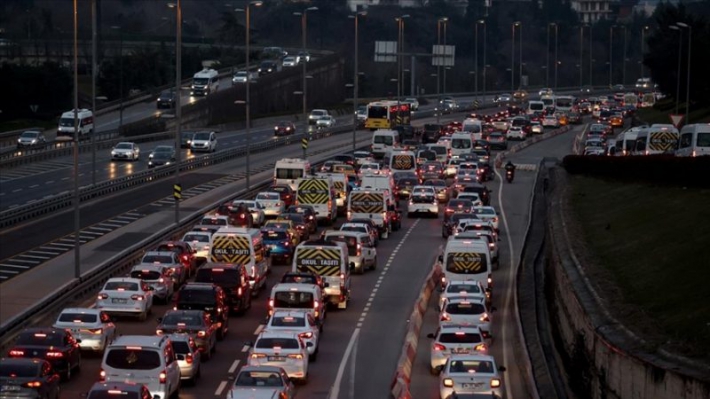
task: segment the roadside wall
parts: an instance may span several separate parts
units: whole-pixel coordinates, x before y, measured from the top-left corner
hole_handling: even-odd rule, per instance
[[[579,262],[571,249],[564,212],[564,206],[567,196],[566,172],[559,167],[550,169],[552,192],[548,205],[549,215],[547,222],[548,236],[545,247],[548,254],[547,275],[548,305],[557,346],[565,364],[571,388],[580,399],[710,399],[710,372],[699,365],[685,364],[679,359],[673,359],[645,350],[643,341],[634,335],[610,315],[589,283]]]

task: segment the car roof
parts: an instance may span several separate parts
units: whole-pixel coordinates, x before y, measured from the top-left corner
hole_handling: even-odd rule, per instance
[[[257,340],[264,338],[290,338],[294,339],[299,340],[298,333],[289,331],[280,330],[264,330],[258,336]]]
[[[92,308],[91,308],[69,307],[71,308],[65,308],[61,311],[62,315],[64,313],[71,313],[90,314],[98,314],[102,311],[100,309]]]
[[[295,283],[278,283],[272,288],[272,292],[277,290],[277,287],[281,291],[286,290],[296,292],[303,291],[314,292],[318,290],[318,286],[313,284]]]

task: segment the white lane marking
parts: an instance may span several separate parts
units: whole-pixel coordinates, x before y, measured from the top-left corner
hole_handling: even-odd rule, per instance
[[[65,177],[61,179],[62,181],[69,180],[69,177]]]
[[[26,270],[24,269],[29,269],[29,266],[18,265],[4,264],[0,264],[0,267],[6,267],[20,269]]]
[[[22,188],[18,188],[20,189],[16,189],[12,191],[12,193],[16,193],[22,191]]]
[[[221,381],[216,391],[215,392],[215,396],[221,396],[222,392],[226,387],[228,383],[227,381]]]
[[[250,347],[248,345],[244,345],[241,351],[244,352],[250,351],[249,350]]]
[[[54,182],[54,180],[51,180],[44,183],[48,185],[49,184],[53,184]]]
[[[345,351],[343,358],[340,363],[333,386],[330,392],[329,399],[339,399],[339,395],[340,387],[347,362],[350,356],[358,337],[361,328],[356,328],[351,336]]]
[[[261,324],[256,328],[255,332],[254,330],[254,335],[258,335],[262,332],[265,327],[265,325]]]
[[[233,374],[236,370],[240,363],[240,360],[238,359],[233,362],[233,363],[230,367],[228,371],[229,374]]]
[[[356,368],[357,352],[357,345],[353,345],[353,350],[351,356],[350,372],[350,376],[349,393],[348,398],[355,399],[355,393]]]
[[[512,284],[515,274],[514,250],[510,230],[508,224],[504,205],[502,199],[502,193],[504,185],[503,178],[496,168],[494,172],[497,176],[500,183],[498,190],[498,202],[502,220],[505,228],[509,250],[509,259],[510,263],[508,273],[507,286],[505,290],[505,297],[503,309],[508,309],[513,291],[514,288]],[[512,398],[511,384],[505,384],[506,397]],[[503,357],[505,363],[508,359],[508,345],[503,345]],[[506,339],[507,323],[502,323],[502,327],[501,336]]]
[[[35,184],[28,187],[30,188],[30,189],[39,187],[39,184]]]

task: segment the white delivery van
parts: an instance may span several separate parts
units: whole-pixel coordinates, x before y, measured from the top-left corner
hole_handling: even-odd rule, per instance
[[[292,190],[296,190],[298,180],[306,177],[310,172],[312,164],[307,160],[296,158],[285,158],[276,162],[274,169],[274,185],[282,184],[286,184],[290,186]]]
[[[361,188],[350,193],[348,200],[348,220],[359,219],[363,218],[372,220],[378,228],[382,239],[387,239],[392,229],[392,223],[394,200],[392,196],[392,191],[388,189]]]
[[[483,129],[482,120],[472,118],[468,118],[463,121],[462,127],[462,132],[467,132],[471,134],[474,140],[479,140],[483,138]]]
[[[320,239],[318,240],[306,241],[296,246],[292,268],[292,272],[311,272],[321,276],[324,282],[328,284],[324,289],[324,300],[338,306],[339,309],[346,309],[350,299],[351,279],[351,271],[355,267],[349,260],[348,249],[346,243]]]
[[[75,131],[74,129],[75,123],[75,110],[63,112],[59,121],[57,132],[57,141],[68,140],[73,140]],[[85,109],[81,109],[76,112],[78,120],[78,134],[79,140],[90,137],[94,130],[94,119],[92,111]]]
[[[316,217],[318,221],[328,224],[334,223],[337,218],[337,204],[335,196],[335,192],[332,179],[329,177],[308,177],[310,178],[298,179],[297,186],[296,205],[309,205],[313,207],[316,213]]]
[[[212,244],[209,261],[212,263],[235,264],[244,265],[249,275],[249,284],[251,288],[252,295],[258,294],[259,290],[265,287],[267,278],[270,268],[268,257],[266,255],[266,250],[260,230],[258,229],[223,227],[212,235]]]
[[[373,133],[371,149],[374,158],[383,158],[387,151],[391,151],[400,147],[401,143],[399,132],[392,130],[383,130],[378,130]]]
[[[651,155],[669,153],[673,154],[678,147],[679,133],[677,129],[673,127],[652,125],[652,126],[641,129],[637,135],[635,147],[632,152],[632,155]]]
[[[622,156],[630,155],[635,147],[638,134],[643,127],[633,127],[619,134],[615,139],[614,153],[609,155]]]
[[[680,132],[679,147],[675,152],[676,156],[690,156],[694,157],[699,156],[710,156],[710,123],[703,123],[701,124],[693,124],[684,126]]]
[[[190,94],[194,96],[206,96],[211,93],[218,90],[219,86],[219,75],[217,71],[209,68],[206,68],[201,71],[194,74]]]
[[[457,156],[460,157],[466,154],[470,154],[474,146],[474,140],[472,134],[464,131],[465,132],[457,132],[452,134],[451,147],[451,156],[453,157]]]
[[[451,240],[447,242],[443,255],[439,257],[444,273],[442,280],[444,286],[448,281],[459,280],[472,280],[479,281],[488,291],[492,286],[492,261],[489,248],[487,242],[480,240]]]
[[[347,196],[349,191],[348,184],[348,177],[342,173],[320,172],[316,173],[316,177],[328,178],[332,179],[333,189],[335,192],[336,204],[339,216],[345,215],[346,208],[347,204]]]
[[[541,101],[529,101],[528,103],[528,107],[526,111],[527,114],[530,115],[536,112],[541,112],[545,110],[545,103]]]

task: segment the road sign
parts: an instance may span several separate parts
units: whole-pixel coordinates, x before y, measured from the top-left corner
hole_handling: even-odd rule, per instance
[[[301,142],[302,144],[302,149],[305,150],[308,148],[308,138],[302,138]]]
[[[397,62],[397,41],[376,41],[375,46],[375,51],[374,62]]]
[[[176,201],[179,201],[182,197],[182,189],[181,184],[178,183],[173,185],[173,196]]]
[[[455,46],[447,45],[433,45],[432,50],[432,66],[445,66],[454,67],[455,51]]]
[[[478,109],[479,105],[480,105],[478,100],[474,100],[473,106],[474,104],[474,109]]]
[[[670,114],[670,118],[674,127],[678,128],[684,117],[684,115],[680,114],[676,115],[672,114]]]
[[[33,113],[36,113],[38,109],[38,104],[32,104],[31,103],[30,108]]]

